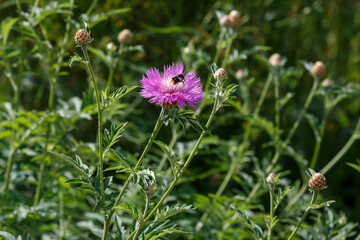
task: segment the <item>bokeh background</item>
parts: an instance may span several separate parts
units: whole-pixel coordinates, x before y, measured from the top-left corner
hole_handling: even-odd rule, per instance
[[[192,1],[188,0],[148,1],[140,0],[108,1],[94,1],[93,15],[97,15],[99,22],[91,30],[94,40],[90,45],[106,53],[106,45],[110,42],[117,44],[117,35],[124,28],[130,29],[134,34],[134,45],[143,45],[143,51],[134,51],[124,54],[114,72],[113,88],[119,87],[125,84],[138,85],[144,71],[149,67],[156,67],[161,69],[163,65],[189,58],[187,69],[195,70],[205,83],[208,76],[210,66],[215,53],[219,30],[219,24],[216,11],[227,13],[234,9],[240,10],[242,18],[242,26],[236,29],[238,35],[232,46],[240,51],[258,46],[268,46],[269,50],[263,52],[264,57],[276,52],[287,58],[286,66],[294,66],[301,69],[301,61],[313,62],[320,60],[326,64],[329,78],[336,84],[358,83],[360,75],[360,2],[355,0],[289,0],[285,1],[267,0],[245,0],[241,1],[213,0]],[[323,192],[324,198],[337,200],[331,207],[345,212],[351,221],[360,223],[360,173],[344,163],[348,162],[355,163],[360,153],[360,143],[356,142],[343,158],[327,175],[328,188]],[[346,99],[330,113],[316,171],[320,170],[341,148],[350,136],[359,116],[359,99]],[[140,151],[147,140],[146,133],[150,132],[159,111],[158,107],[148,104],[146,100],[138,97],[136,91],[129,96],[128,101],[144,108],[139,108],[124,118],[133,122],[126,134],[128,139],[120,143],[130,152]],[[27,110],[43,110],[47,109],[48,83],[43,71],[43,63],[33,56],[24,79],[20,94],[21,106]],[[188,194],[215,192],[223,176],[215,173],[200,177],[201,173],[211,165],[211,159],[217,154],[206,153],[196,158],[191,167],[193,180],[182,190]],[[88,88],[87,75],[83,68],[78,66],[70,68],[64,64],[56,86],[56,101],[74,96],[83,97]],[[301,108],[313,81],[302,69],[298,71],[287,84],[296,94],[290,107],[285,109],[282,115],[283,128],[288,129],[297,109]],[[309,159],[315,143],[309,124],[303,121],[294,138],[293,145]],[[43,23],[45,28],[51,29],[46,37],[55,46],[63,36],[65,29],[64,14],[50,15]],[[246,59],[226,67],[235,71],[239,68],[248,68],[250,76],[254,76],[256,81],[265,81],[268,72],[253,55]],[[243,134],[243,120],[225,118],[220,126],[214,127],[214,134],[224,139],[236,139],[237,134]],[[82,15],[89,9],[90,1],[84,0],[75,0],[76,7],[73,11],[75,20],[70,29],[72,37],[84,19],[91,24],[92,19]],[[96,117],[92,121],[81,121],[74,132],[78,139],[89,141],[95,140]],[[9,80],[0,72],[0,102],[12,101],[13,94]],[[1,1],[0,6],[0,21],[17,15],[14,1]],[[97,75],[103,82],[104,89],[109,70],[96,54],[91,54]],[[300,177],[296,166],[291,159],[284,157],[279,162],[294,173],[288,177],[294,181]],[[17,38],[21,36],[19,32],[13,31],[8,39],[13,43],[11,48],[22,47],[31,55],[33,43],[29,41],[23,46],[16,46]],[[322,104],[319,97],[311,106],[310,112],[320,117],[322,113]],[[66,48],[68,60],[74,51],[81,53],[70,40]],[[166,129],[160,133],[159,138],[165,142],[170,141],[171,129]],[[252,139],[253,150],[258,148],[266,139],[260,137]],[[130,8],[127,12],[108,16],[111,11],[120,8]],[[33,1],[21,1],[24,9],[29,9]],[[234,181],[230,186],[231,191],[242,190]],[[188,46],[192,47],[191,56],[186,56],[183,49]],[[140,129],[144,134],[130,137],[132,133],[138,133],[133,129]],[[186,134],[185,139],[191,139],[196,133]],[[264,104],[270,108],[274,103],[270,100]],[[39,6],[46,5],[47,1],[39,0]],[[259,96],[255,92],[250,98]],[[0,71],[4,69],[0,61]],[[232,109],[227,109],[224,113],[229,113]],[[106,16],[102,22],[100,16]]]

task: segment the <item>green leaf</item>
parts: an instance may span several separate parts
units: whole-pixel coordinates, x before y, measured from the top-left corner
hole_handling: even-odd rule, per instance
[[[75,166],[76,169],[86,178],[88,178],[90,174],[90,173],[89,169],[87,165],[83,164],[81,159],[79,156],[75,155],[76,159],[75,160],[71,158],[71,157],[61,153],[61,154],[56,152],[50,151],[47,152],[57,157],[70,163]]]
[[[1,132],[0,133],[0,139],[9,137],[13,135],[13,132],[10,130],[6,130]]]
[[[127,87],[129,86],[124,86],[122,87],[121,87],[114,92],[109,95],[108,94],[108,89],[104,92],[102,92],[101,103],[101,111],[103,111],[103,112],[111,105],[117,101],[128,93],[137,88],[137,86]]]
[[[76,63],[82,63],[83,61],[82,57],[80,57],[76,52],[74,53],[75,55],[70,58],[68,63],[71,68],[73,64]]]
[[[309,207],[312,209],[318,209],[326,207],[330,207],[329,206],[336,201],[332,200],[329,200],[331,201],[327,201],[323,203],[317,204],[311,204]]]
[[[110,17],[114,15],[126,13],[132,10],[130,9],[132,8],[119,8],[121,9],[116,9],[109,11],[106,13],[102,12],[98,14],[90,16],[88,19],[89,25],[87,25],[91,28],[92,28],[96,25],[103,21],[107,20]],[[84,18],[86,18],[86,16],[81,16]]]
[[[357,161],[358,165],[357,165],[353,163],[346,162],[347,165],[353,168],[359,172],[360,172],[360,161],[358,158]]]
[[[239,209],[234,207],[235,206],[231,206],[231,208],[232,208],[238,212],[242,216],[245,221],[246,225],[247,224],[246,228],[256,236],[260,239],[263,239],[263,234],[262,230],[258,225],[253,223],[250,219],[244,212]]]
[[[139,218],[139,214],[140,216],[141,212],[139,212],[135,205],[131,203],[127,202],[123,203],[125,204],[118,205],[114,207],[114,209],[119,210],[121,210],[126,212],[133,216],[134,218],[138,220]]]
[[[103,146],[104,150],[103,154],[104,158],[106,154],[113,145],[117,143],[119,139],[122,135],[121,135],[124,130],[126,125],[127,125],[127,122],[123,123],[122,123],[117,126],[116,126],[114,122],[111,126],[110,132],[106,129],[104,129]]]
[[[211,66],[211,70],[213,75],[214,75],[218,68],[216,64],[217,63],[212,63]]]
[[[288,188],[283,191],[284,190],[280,189],[279,188],[278,192],[277,196],[276,196],[275,200],[274,213],[276,209],[277,209],[281,202],[287,194],[294,190],[296,188],[294,187],[290,187],[292,188]]]
[[[190,205],[181,205],[177,204],[175,205],[170,207],[168,206],[161,210],[158,209],[156,214],[155,217],[154,222],[160,222],[164,221],[169,218],[177,214],[186,211],[193,210],[196,208]]]
[[[9,233],[4,231],[0,231],[0,236],[1,236],[7,239],[8,240],[17,240],[15,236]]]
[[[3,41],[3,45],[5,48],[7,40],[10,32],[15,23],[20,19],[16,18],[10,18],[10,17],[3,20],[2,21],[1,26]]]
[[[74,179],[70,179],[64,182],[64,183],[75,184],[81,184],[79,183],[84,184],[89,184],[89,182],[81,178],[72,178]]]

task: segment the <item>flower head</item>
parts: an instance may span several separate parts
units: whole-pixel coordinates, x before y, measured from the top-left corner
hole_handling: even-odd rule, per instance
[[[203,92],[200,80],[194,72],[184,73],[184,66],[180,63],[174,64],[164,67],[164,72],[160,74],[159,70],[155,68],[148,69],[140,81],[141,87],[140,95],[146,98],[150,98],[149,102],[157,104],[167,108],[171,108],[177,106],[183,109],[187,104],[196,109],[195,104],[203,99]]]
[[[318,191],[324,189],[326,186],[326,181],[324,175],[320,173],[315,173],[309,180],[309,187],[314,190]]]
[[[84,29],[79,29],[76,33],[75,37],[74,38],[76,44],[83,46],[83,45],[87,45],[91,40],[90,34]]]

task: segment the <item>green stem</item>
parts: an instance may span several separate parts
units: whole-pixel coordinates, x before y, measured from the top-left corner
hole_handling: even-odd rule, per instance
[[[315,76],[314,81],[311,90],[306,100],[303,108],[299,114],[289,133],[289,134],[285,141],[282,143],[280,148],[276,151],[274,156],[269,166],[266,168],[265,175],[271,171],[281,155],[281,153],[282,149],[286,148],[292,138],[300,123],[306,113],[311,102],[316,92],[318,85],[318,80]],[[261,184],[262,183],[258,182],[249,194],[246,200],[248,202],[252,200],[252,199],[255,195],[258,189],[260,188]]]
[[[9,187],[11,174],[12,167],[13,163],[13,159],[15,151],[14,147],[12,144],[10,150],[9,155],[7,161],[7,165],[5,179],[4,197],[4,204],[7,200]]]
[[[360,117],[359,119],[353,133],[350,138],[344,146],[326,166],[320,171],[322,174],[326,174],[342,157],[349,149],[355,141],[356,140],[359,138],[360,124]]]
[[[63,192],[61,188],[59,191],[59,240],[63,240],[65,237],[65,232],[64,215],[64,201]]]
[[[274,71],[274,88],[275,106],[275,135],[276,151],[279,151],[280,145],[280,106],[279,87],[279,82],[278,73],[277,69],[273,69],[272,71]]]
[[[318,193],[318,191],[313,191],[313,193],[311,201],[305,212],[297,226],[289,237],[288,240],[292,239],[293,237],[296,233],[300,227],[310,211],[312,209],[311,206],[313,204],[317,197]]]
[[[90,15],[97,2],[97,0],[93,0],[92,3],[86,13],[87,16],[91,16]]]
[[[160,207],[167,197],[171,192],[175,186],[177,182],[181,177],[189,165],[203,139],[206,134],[206,131],[203,131],[193,149],[186,161],[180,172],[176,175],[173,181],[167,190],[157,204],[152,210],[142,223],[139,226],[135,231],[135,235],[133,239],[135,240],[139,234],[141,229],[146,223],[155,213],[159,207]],[[213,108],[206,125],[206,128],[209,128],[210,125],[217,110],[216,110],[218,103],[218,97],[216,97]],[[218,94],[215,95],[218,96]]]
[[[86,45],[82,46],[81,46],[85,59],[85,63],[87,67],[89,73],[93,84],[96,97],[98,117],[98,133],[99,155],[100,175],[101,191],[101,195],[103,203],[103,209],[105,216],[106,214],[106,206],[105,202],[106,200],[105,196],[104,183],[103,166],[102,141],[102,114],[101,105],[100,94],[97,86],[97,82],[91,65],[90,62]]]
[[[273,207],[273,198],[274,190],[274,186],[271,186],[270,189],[269,194],[270,192],[270,222],[269,231],[267,239],[270,240],[271,238],[272,225],[274,212]]]
[[[327,96],[325,96],[324,101],[324,113],[320,126],[319,135],[320,136],[316,137],[316,143],[311,161],[310,166],[311,169],[315,169],[315,168],[319,153],[323,138],[323,136],[325,128],[328,112],[329,112]]]
[[[257,116],[258,116],[259,113],[266,96],[267,93],[270,85],[272,81],[272,74],[269,74],[267,79],[265,83],[261,93],[260,96],[259,100],[256,107],[254,111],[254,115]]]
[[[165,111],[163,107],[155,126],[153,131],[143,152],[134,168],[136,170],[142,164],[144,159],[148,152],[151,147],[151,146],[163,124],[163,118],[165,114]],[[104,223],[103,231],[102,240],[107,240],[108,236],[109,229],[112,217],[115,212],[115,208],[112,208],[107,218]],[[128,186],[132,180],[133,178],[133,174],[130,174],[123,187],[116,200],[115,201],[113,206],[116,206],[119,202],[125,193]]]
[[[107,83],[107,88],[110,90],[112,84],[114,72],[114,68],[111,66],[109,70],[109,73]]]

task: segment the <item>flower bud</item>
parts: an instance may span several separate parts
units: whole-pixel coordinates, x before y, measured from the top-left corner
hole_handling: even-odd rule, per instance
[[[281,58],[280,54],[276,53],[273,54],[269,57],[268,61],[273,67],[277,67],[276,68],[281,66]]]
[[[91,40],[90,34],[84,29],[79,29],[76,33],[75,37],[74,38],[76,44],[83,46],[83,45],[87,45]]]
[[[218,68],[214,74],[214,78],[218,79],[216,78],[218,78],[223,81],[227,80],[228,76],[228,75],[227,71],[223,68],[219,68],[219,70]]]
[[[311,70],[311,71],[315,76],[320,77],[325,76],[326,74],[326,67],[324,63],[320,61],[317,61],[313,66]]]
[[[220,20],[220,25],[225,26],[231,26],[231,22],[228,16],[226,15],[224,15]]]
[[[128,44],[132,42],[133,38],[133,36],[132,32],[128,29],[125,29],[123,30],[119,33],[117,38],[119,42]]]
[[[268,184],[275,184],[275,180],[276,176],[274,173],[271,173],[267,176],[266,181]]]
[[[230,21],[231,25],[232,26],[236,27],[241,25],[241,20],[239,11],[235,10],[233,10],[229,13],[228,17]]]
[[[236,78],[239,80],[243,79],[245,77],[245,73],[244,70],[240,69],[236,72]]]
[[[320,173],[315,173],[309,180],[309,187],[314,190],[318,191],[324,189],[326,185],[326,181],[324,175]]]
[[[332,85],[332,82],[327,78],[325,79],[321,82],[322,87],[328,87]]]

